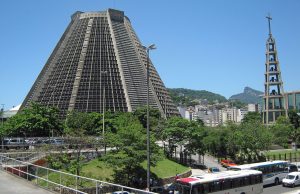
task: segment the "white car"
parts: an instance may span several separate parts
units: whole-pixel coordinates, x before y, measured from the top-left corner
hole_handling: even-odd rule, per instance
[[[130,192],[126,191],[115,191],[111,194],[130,194]]]
[[[282,186],[288,186],[293,187],[297,185],[300,185],[300,172],[292,172],[288,174],[282,181]]]

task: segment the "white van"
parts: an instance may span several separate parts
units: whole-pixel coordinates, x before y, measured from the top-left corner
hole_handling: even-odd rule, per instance
[[[300,172],[292,172],[288,174],[282,181],[282,186],[288,186],[293,187],[297,185],[300,185]]]

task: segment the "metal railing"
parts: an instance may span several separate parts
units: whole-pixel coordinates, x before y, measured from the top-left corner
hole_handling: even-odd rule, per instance
[[[154,193],[152,192],[146,191],[120,185],[97,180],[96,179],[79,176],[65,172],[60,171],[41,166],[42,162],[38,165],[39,164],[34,164],[17,159],[6,156],[2,154],[0,156],[0,169],[2,170],[23,178],[43,188],[63,194],[93,194],[112,193],[116,192],[119,194],[125,194],[134,193],[139,194]]]

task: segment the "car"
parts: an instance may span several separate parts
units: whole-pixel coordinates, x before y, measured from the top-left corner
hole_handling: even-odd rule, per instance
[[[163,186],[153,186],[155,187],[151,187],[150,190],[151,192],[158,193],[165,193],[166,191],[165,187]]]
[[[221,165],[226,168],[229,167],[238,165],[236,164],[232,161],[227,159],[223,159],[225,160],[221,160]]]
[[[300,185],[300,172],[292,172],[288,174],[282,181],[282,186],[286,186],[293,187],[297,185]]]
[[[4,138],[3,145],[4,143],[4,148],[8,150],[11,149],[21,149],[21,148],[25,149],[29,149],[29,144],[26,143],[24,138],[17,137],[19,138]]]
[[[130,192],[126,191],[115,191],[111,194],[130,194]]]
[[[191,166],[192,168],[197,169],[201,169],[202,170],[207,169],[207,166],[203,164],[199,163],[193,163]]]
[[[209,170],[208,171],[209,173],[213,173],[220,172],[220,169],[217,167],[211,167],[207,169]]]
[[[58,147],[60,148],[64,148],[65,144],[64,139],[60,138],[49,138],[51,139],[47,139],[42,143],[46,144],[49,144],[54,146],[58,148]]]
[[[287,170],[289,173],[292,172],[297,172],[298,170],[298,169],[297,165],[293,164],[289,164],[287,168]]]

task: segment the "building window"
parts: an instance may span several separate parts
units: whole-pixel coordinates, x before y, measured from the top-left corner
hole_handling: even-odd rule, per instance
[[[295,108],[294,99],[294,94],[288,94],[288,109],[294,109]]]
[[[296,93],[295,95],[296,105],[296,109],[299,110],[300,110],[300,93]]]

